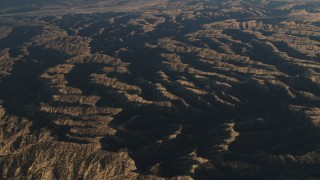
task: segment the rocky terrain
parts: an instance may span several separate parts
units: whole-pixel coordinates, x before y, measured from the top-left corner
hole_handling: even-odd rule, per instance
[[[236,0],[224,1],[186,0],[150,1],[143,6],[127,7],[134,1],[124,1],[116,6],[122,11],[99,8],[83,12],[92,2],[72,1],[68,3],[77,2],[81,10],[62,15],[53,10],[48,14],[39,9],[25,15],[7,10],[16,9],[14,1],[5,1],[7,6],[0,12],[0,179],[116,179],[262,179],[319,179],[320,172],[320,3],[316,1]],[[34,7],[44,9],[54,5],[34,1]],[[95,2],[109,4],[113,2],[108,0]],[[57,1],[57,6],[62,5],[64,1]]]

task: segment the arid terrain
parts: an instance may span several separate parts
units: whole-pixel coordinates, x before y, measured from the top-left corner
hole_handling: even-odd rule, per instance
[[[151,0],[93,0],[81,1],[0,0],[0,55],[0,179],[61,179],[112,180],[137,179],[146,180],[171,179],[176,180],[205,179],[320,179],[320,2],[316,0]]]

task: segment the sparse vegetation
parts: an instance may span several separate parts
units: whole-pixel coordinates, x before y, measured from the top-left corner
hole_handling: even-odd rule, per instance
[[[234,0],[230,1],[179,0],[159,1],[64,1],[60,0],[54,6],[46,1],[25,1],[29,6],[24,9],[14,6],[15,1],[5,1],[5,6],[0,6],[0,179],[159,179],[164,178],[179,179],[319,179],[320,155],[320,60],[320,28],[319,23],[320,3],[313,1]],[[67,13],[64,9],[56,10],[62,6],[75,7]]]

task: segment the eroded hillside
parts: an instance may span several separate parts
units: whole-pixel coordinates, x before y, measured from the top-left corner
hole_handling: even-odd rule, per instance
[[[320,174],[320,23],[320,3],[316,1],[228,1],[174,0],[141,10],[83,14],[1,17],[0,23],[0,179],[225,179],[293,179],[319,178]]]

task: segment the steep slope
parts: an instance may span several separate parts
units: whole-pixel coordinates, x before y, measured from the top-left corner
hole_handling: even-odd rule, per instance
[[[320,155],[319,132],[320,106],[320,25],[316,19],[319,12],[320,3],[311,1],[200,1],[169,1],[161,6],[151,7],[142,11],[101,13],[5,18],[1,19],[0,40],[0,177],[6,179],[182,179],[310,179],[319,177]]]

